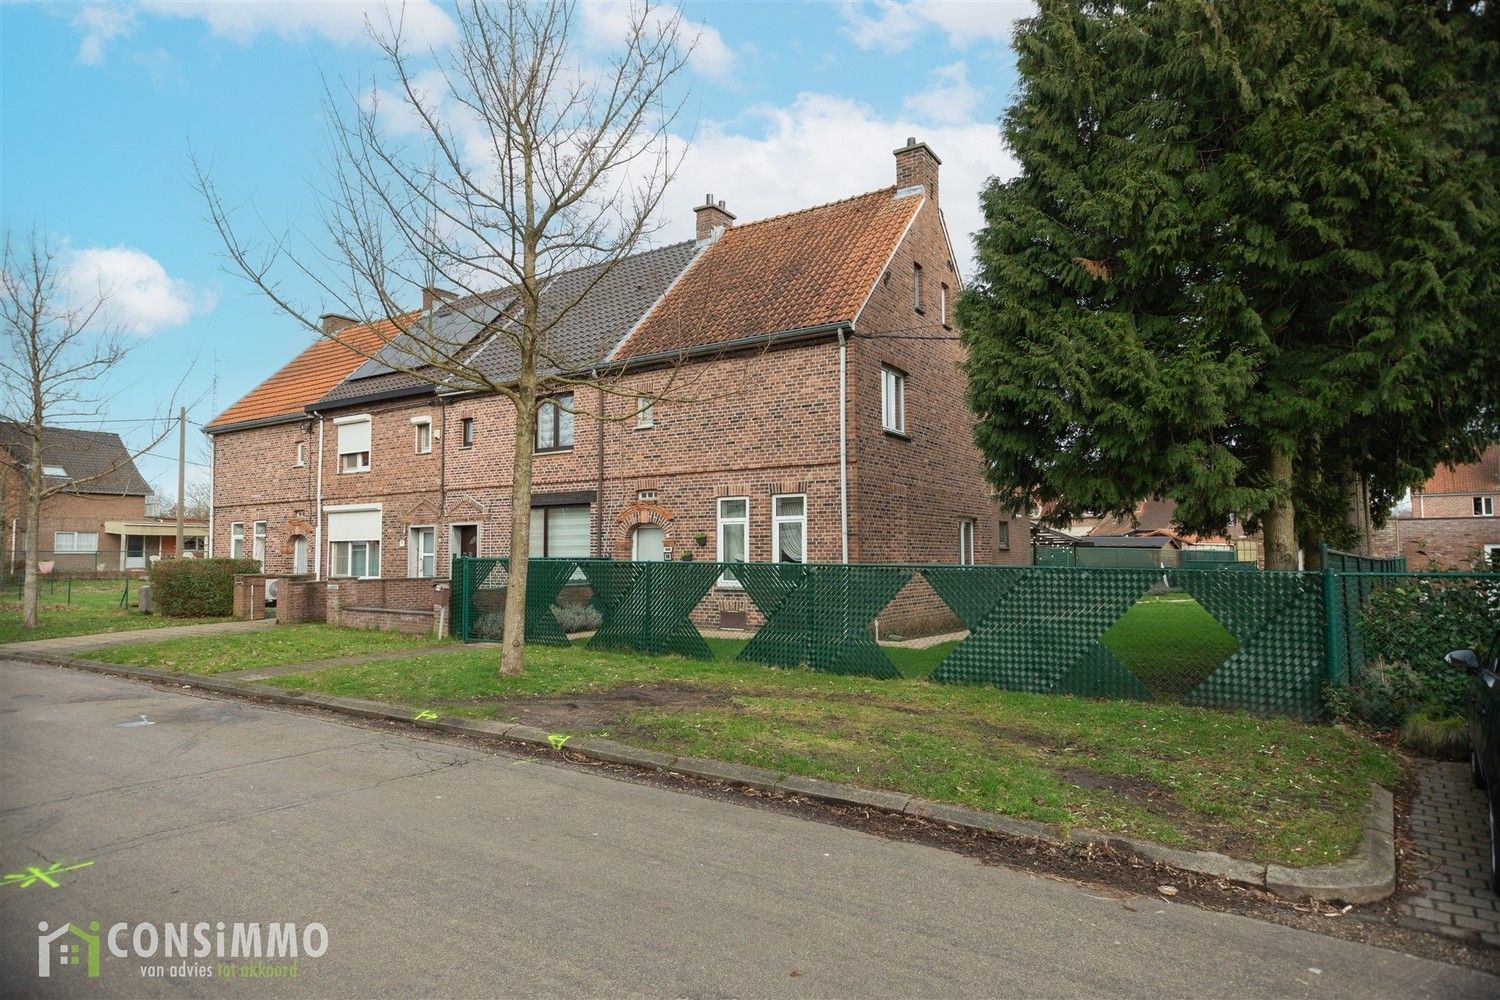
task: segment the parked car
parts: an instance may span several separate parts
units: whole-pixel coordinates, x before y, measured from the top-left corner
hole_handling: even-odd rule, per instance
[[[1472,677],[1468,714],[1471,749],[1471,767],[1474,784],[1486,792],[1490,838],[1491,887],[1500,894],[1500,629],[1497,629],[1483,655],[1472,649],[1461,649],[1448,653],[1445,659],[1451,666],[1464,668]]]

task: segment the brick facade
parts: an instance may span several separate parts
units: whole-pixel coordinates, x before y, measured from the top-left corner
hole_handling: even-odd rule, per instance
[[[1500,446],[1490,448],[1477,463],[1452,467],[1440,467],[1422,489],[1413,491],[1410,509],[1391,517],[1384,528],[1373,533],[1372,552],[1379,557],[1404,556],[1412,570],[1440,569],[1473,570],[1500,548],[1500,470]]]
[[[749,559],[773,560],[772,498],[794,494],[806,497],[805,560],[833,564],[843,559],[840,477],[839,338],[833,330],[811,339],[635,367],[606,390],[586,385],[576,390],[573,447],[535,456],[532,503],[589,506],[589,552],[596,557],[631,558],[633,534],[644,523],[660,528],[667,558],[717,559],[719,498],[747,499]],[[963,350],[947,320],[959,292],[959,279],[936,202],[926,198],[846,336],[848,559],[855,562],[957,563],[961,520],[973,521],[975,562],[1029,562],[1029,525],[1001,513],[985,480],[964,395]],[[305,421],[217,434],[214,452],[214,553],[228,555],[231,522],[245,524],[247,555],[254,521],[267,521],[265,571],[290,573],[293,536],[316,537],[317,444],[321,427],[323,506],[379,505],[382,576],[407,577],[416,572],[407,546],[413,526],[436,527],[436,573],[447,572],[454,525],[477,524],[479,555],[500,556],[508,553],[514,412],[504,398],[472,395],[440,397],[427,393],[362,404],[354,400]],[[884,631],[949,627],[952,616],[924,583],[902,594],[881,619]],[[370,416],[371,462],[368,472],[340,473],[336,417]],[[891,365],[906,374],[907,434],[889,435],[881,429],[881,365]],[[702,625],[757,618],[737,589],[715,588],[697,612]],[[911,178],[936,180],[936,165],[910,160],[927,154],[925,147],[901,160]],[[431,454],[417,454],[412,418],[428,418],[433,429]],[[658,394],[650,427],[636,426],[636,393]],[[325,515],[321,559],[309,553],[309,571],[332,575]],[[925,292],[918,312],[912,283],[919,264]],[[474,444],[462,445],[463,420],[473,420]],[[298,441],[306,444],[306,466],[293,466]],[[350,608],[349,594],[340,593],[337,604]],[[337,617],[330,591],[327,618]]]
[[[43,500],[39,525],[39,543],[43,562],[52,561],[56,573],[118,573],[121,568],[121,537],[104,531],[105,521],[143,520],[146,516],[145,496],[58,492]],[[26,544],[25,482],[17,470],[7,462],[0,462],[0,476],[5,477],[2,489],[4,525],[3,546],[5,565],[18,567],[24,564]],[[98,552],[55,553],[55,538],[58,531],[92,532],[98,536]]]

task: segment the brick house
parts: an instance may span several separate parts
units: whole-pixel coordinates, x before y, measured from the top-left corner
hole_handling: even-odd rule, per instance
[[[588,290],[582,304],[548,331],[547,354],[564,373],[606,366],[614,374],[607,386],[581,386],[542,408],[533,478],[533,555],[829,562],[1030,562],[1028,525],[999,510],[973,440],[952,310],[961,282],[939,204],[939,159],[926,144],[911,141],[896,152],[895,185],[832,203],[742,225],[713,197],[696,209],[695,239],[631,256],[603,275],[588,267],[557,277],[543,291],[543,312]],[[382,365],[403,353],[390,331],[350,326],[343,334],[390,340],[375,359],[356,364],[354,354],[313,372],[304,354],[209,425],[214,444],[213,552],[264,550],[268,573],[309,573],[321,578],[442,576],[452,554],[503,555],[508,551],[513,411],[506,398],[445,389],[443,377],[420,378]],[[514,345],[486,333],[513,308],[514,295],[503,292],[458,303],[429,293],[420,312],[501,385],[515,370]],[[700,609],[705,622],[732,622],[746,610],[742,592],[727,578]],[[891,619],[943,616],[946,611],[921,582],[887,609]]]
[[[1405,556],[1410,569],[1473,569],[1482,562],[1493,566],[1500,557],[1500,521],[1495,514],[1500,505],[1500,445],[1488,449],[1477,463],[1439,468],[1421,489],[1412,491],[1409,510],[1404,503],[1373,536],[1372,551],[1377,556]]]
[[[42,453],[45,487],[63,487],[43,500],[39,528],[42,570],[75,574],[144,570],[151,559],[175,554],[175,526],[147,516],[146,504],[150,490],[120,437],[114,433],[51,427],[43,428]],[[27,472],[31,462],[31,442],[22,425],[0,423],[0,512],[4,518],[4,547],[6,572],[19,572],[25,560]],[[186,533],[188,550],[197,549],[207,532],[204,524],[190,525]]]

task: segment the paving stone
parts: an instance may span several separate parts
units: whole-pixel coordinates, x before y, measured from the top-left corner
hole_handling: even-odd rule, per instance
[[[1500,945],[1500,899],[1489,889],[1489,847],[1484,795],[1470,784],[1466,764],[1426,762],[1419,766],[1419,787],[1411,805],[1410,828],[1416,850],[1421,895],[1401,908],[1416,925],[1454,937],[1472,939],[1476,933],[1487,944]]]

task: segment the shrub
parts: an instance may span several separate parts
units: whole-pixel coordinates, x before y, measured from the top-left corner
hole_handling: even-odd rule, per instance
[[[551,609],[564,632],[569,634],[586,631],[596,631],[602,623],[602,616],[598,610],[588,603],[568,603],[553,605]]]
[[[1420,707],[1429,701],[1422,677],[1407,663],[1377,659],[1367,663],[1347,686],[1331,688],[1328,693],[1329,706],[1335,719],[1382,729],[1397,728]]]
[[[259,573],[261,563],[252,559],[173,559],[156,561],[150,568],[153,604],[157,613],[171,617],[223,617],[233,615],[233,579],[236,574]]]
[[[1401,728],[1402,745],[1415,754],[1435,759],[1459,761],[1467,758],[1470,746],[1467,724],[1462,717],[1444,714],[1435,706],[1425,706],[1409,717]]]
[[[1463,713],[1471,680],[1466,673],[1443,662],[1444,654],[1457,648],[1485,648],[1493,632],[1495,617],[1500,610],[1500,581],[1420,578],[1381,588],[1367,599],[1363,612],[1364,653],[1367,659],[1406,665],[1416,680],[1415,700],[1407,705],[1405,713],[1383,724],[1396,726],[1420,706],[1431,702],[1440,717]]]

